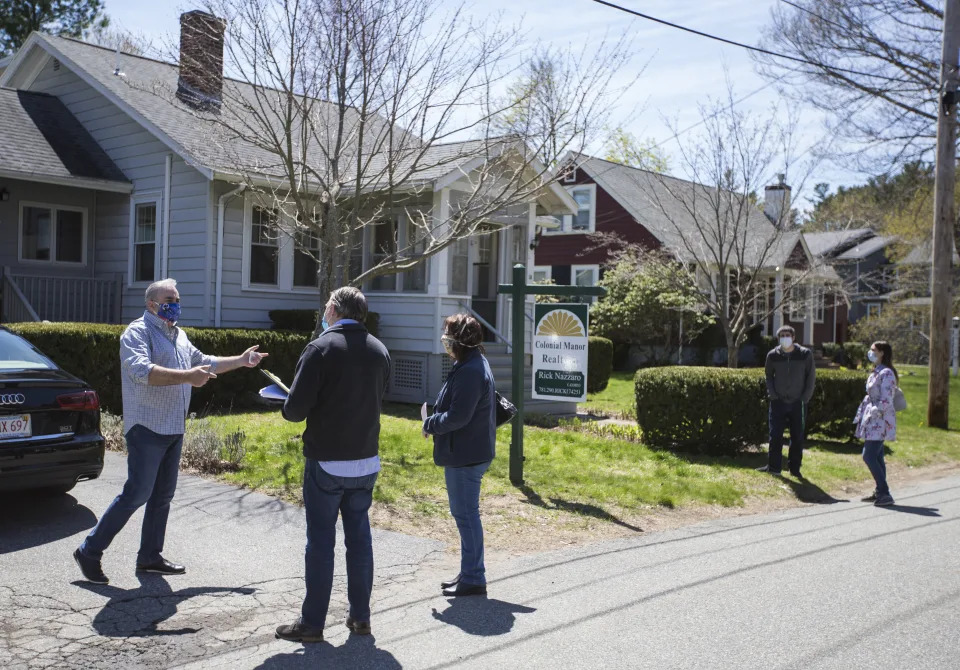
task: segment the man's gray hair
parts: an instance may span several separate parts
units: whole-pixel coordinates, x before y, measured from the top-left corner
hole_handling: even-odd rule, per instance
[[[145,301],[152,301],[156,302],[161,290],[166,289],[175,289],[177,282],[171,278],[167,278],[152,283],[147,288],[145,294]]]
[[[362,323],[365,321],[368,310],[366,298],[360,290],[354,287],[347,286],[336,289],[332,292],[329,300],[337,314],[342,319],[352,319]]]

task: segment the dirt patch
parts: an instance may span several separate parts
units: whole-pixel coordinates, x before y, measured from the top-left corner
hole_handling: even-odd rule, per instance
[[[667,530],[715,519],[738,517],[815,504],[787,496],[774,498],[758,496],[747,498],[742,506],[696,505],[675,509],[656,507],[611,513],[589,505],[569,505],[562,509],[541,501],[532,502],[519,491],[514,495],[487,496],[482,499],[481,508],[486,547],[489,551],[508,556],[535,553],[611,539]],[[434,506],[427,515],[421,510],[415,511],[374,503],[371,512],[371,523],[378,528],[444,541],[451,551],[458,551],[459,541],[456,526],[446,509]],[[916,468],[892,467],[889,472],[889,482],[894,490],[918,481],[934,480],[960,472],[960,464],[946,463]],[[869,485],[852,485],[829,493],[835,500],[855,500],[871,491]]]

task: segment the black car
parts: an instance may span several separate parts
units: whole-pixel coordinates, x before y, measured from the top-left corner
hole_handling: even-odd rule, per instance
[[[100,405],[97,393],[85,382],[63,370],[26,340],[0,326],[0,491],[28,489],[43,489],[53,492],[68,492],[79,481],[94,479],[100,475],[104,462],[104,440],[100,428]]]

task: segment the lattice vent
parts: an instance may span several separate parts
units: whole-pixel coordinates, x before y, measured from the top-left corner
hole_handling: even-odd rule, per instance
[[[393,361],[393,386],[398,391],[422,391],[424,384],[424,360],[400,358]]]

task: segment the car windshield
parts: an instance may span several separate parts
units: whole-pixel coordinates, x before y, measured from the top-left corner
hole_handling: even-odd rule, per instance
[[[53,369],[58,369],[52,361],[42,354],[29,343],[18,336],[0,329],[0,370]]]

